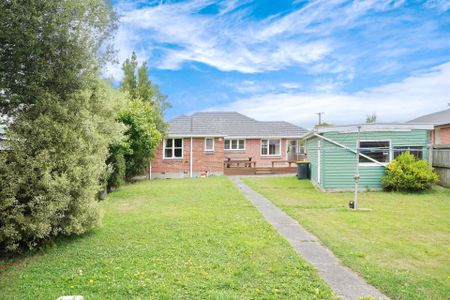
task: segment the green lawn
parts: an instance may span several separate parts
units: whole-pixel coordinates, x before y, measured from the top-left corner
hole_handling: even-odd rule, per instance
[[[105,216],[103,226],[81,237],[56,240],[55,245],[35,254],[12,261],[0,261],[0,299],[55,299],[61,295],[83,295],[87,299],[256,299],[329,299],[333,297],[329,288],[318,276],[314,269],[306,264],[243,197],[226,176],[209,179],[145,181],[127,186],[109,196],[104,203]]]
[[[418,194],[379,192],[360,193],[359,206],[372,209],[371,211],[352,211],[347,208],[348,202],[353,199],[353,193],[324,193],[316,191],[309,181],[301,181],[294,177],[244,178],[247,184],[268,198],[320,238],[344,263],[362,275],[371,283],[379,288],[394,299],[448,299],[450,292],[450,190],[437,186],[431,191]]]

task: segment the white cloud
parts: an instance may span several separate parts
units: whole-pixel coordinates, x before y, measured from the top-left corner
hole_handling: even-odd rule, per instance
[[[442,12],[445,12],[450,9],[450,1],[448,0],[429,0],[425,2],[425,7],[436,9]]]
[[[223,71],[236,71],[244,73],[252,73],[279,70],[292,66],[313,67],[317,62],[316,70],[323,72],[354,72],[347,63],[335,68],[337,63],[320,64],[325,58],[329,57],[336,47],[335,42],[329,35],[333,30],[350,24],[356,19],[371,11],[380,11],[395,8],[401,1],[377,0],[358,2],[350,2],[342,0],[327,0],[315,1],[301,8],[284,15],[275,15],[259,20],[249,17],[250,11],[244,6],[252,1],[221,0],[217,1],[207,0],[190,1],[181,2],[171,2],[158,5],[138,7],[127,1],[119,2],[118,7],[121,20],[116,42],[119,53],[119,61],[130,55],[132,49],[141,48],[142,55],[155,67],[163,69],[180,69],[185,63],[194,62],[203,63]],[[218,6],[218,12],[213,14],[198,13],[213,5]],[[113,67],[108,70],[108,75],[118,79],[120,67]]]
[[[265,94],[235,101],[225,106],[212,108],[207,110],[227,110],[238,111],[260,120],[285,120],[306,127],[312,127],[316,121],[316,112],[324,112],[323,121],[336,124],[344,124],[364,122],[366,116],[376,111],[379,122],[403,122],[421,115],[445,109],[450,101],[450,62],[428,70],[414,74],[401,81],[363,90],[355,93],[327,92],[297,93],[293,92]]]
[[[301,88],[303,85],[299,83],[291,82],[284,82],[286,83],[281,83],[280,85],[281,87],[286,89],[293,90]]]

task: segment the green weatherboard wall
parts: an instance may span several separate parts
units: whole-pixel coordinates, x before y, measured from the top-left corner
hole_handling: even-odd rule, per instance
[[[348,190],[354,187],[354,177],[356,170],[356,154],[348,150],[344,150],[336,145],[317,137],[313,137],[306,140],[306,147],[308,159],[311,163],[311,176],[312,180],[326,190]],[[423,158],[427,158],[428,131],[421,129],[406,131],[371,131],[361,132],[360,137],[361,141],[368,140],[391,141],[391,147],[416,146],[422,146],[424,150]],[[360,166],[360,188],[381,188],[381,178],[385,172],[385,168],[378,165],[372,166]],[[335,131],[322,133],[321,135],[327,138],[353,149],[357,148],[356,147],[357,134],[355,132],[347,133],[342,133]],[[319,140],[321,149],[320,154],[318,151]],[[320,158],[320,171],[318,167],[319,162]]]

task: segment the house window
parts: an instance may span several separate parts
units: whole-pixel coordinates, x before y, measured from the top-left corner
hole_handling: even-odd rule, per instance
[[[172,139],[165,139],[164,142],[164,158],[167,159],[175,159],[182,158],[183,156],[183,140],[180,138],[176,138]]]
[[[224,145],[224,149],[227,150],[245,150],[245,140],[243,139],[225,139]]]
[[[277,156],[281,155],[281,146],[280,148],[281,143],[279,139],[262,139],[261,142],[261,155],[264,156]]]
[[[404,152],[408,152],[414,156],[417,158],[415,159],[422,160],[423,158],[423,147],[419,146],[401,146],[397,147],[394,147],[393,149],[394,155],[394,159]]]
[[[384,163],[389,163],[390,159],[390,141],[360,141],[360,153],[365,155],[379,162]],[[374,163],[374,162],[360,155],[359,160],[360,163]]]
[[[214,138],[205,138],[205,151],[214,151]]]

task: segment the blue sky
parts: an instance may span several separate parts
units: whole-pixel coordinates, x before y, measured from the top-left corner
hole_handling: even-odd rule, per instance
[[[119,0],[112,2],[120,17],[120,26],[114,41],[120,63],[135,50],[140,61],[148,60],[150,77],[168,97],[173,106],[165,115],[169,119],[177,115],[207,110],[229,110],[238,111],[260,120],[284,120],[310,128],[317,120],[316,112],[324,112],[324,121],[336,124],[364,122],[367,114],[376,113],[380,122],[394,122],[405,121],[422,114],[446,109],[450,100],[450,0],[408,1],[375,0],[355,1],[328,0],[322,1],[252,0],[194,1],[131,1]],[[116,82],[120,82],[122,75],[120,65],[109,65],[104,74]]]

